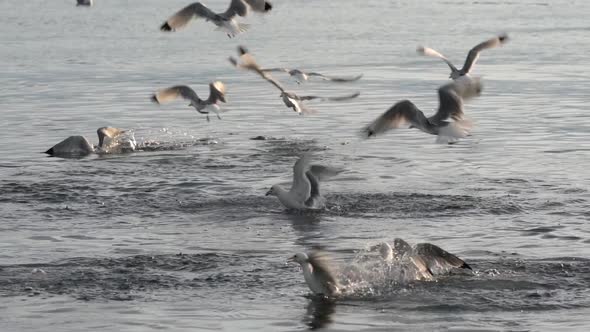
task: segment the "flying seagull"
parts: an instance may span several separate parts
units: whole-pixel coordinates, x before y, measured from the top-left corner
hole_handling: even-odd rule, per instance
[[[305,72],[301,70],[297,69],[279,68],[269,68],[267,69],[261,69],[262,72],[283,72],[287,73],[296,80],[297,84],[301,84],[303,82],[308,81],[310,77],[318,77],[323,80],[335,82],[350,82],[358,80],[363,76],[362,74],[352,77],[332,77],[324,75],[320,73],[314,72]]]
[[[499,47],[509,40],[507,34],[502,34],[481,43],[477,45],[470,50],[462,68],[458,69],[444,56],[442,54],[431,48],[420,46],[417,49],[417,53],[428,56],[437,57],[443,60],[448,65],[451,70],[450,78],[454,80],[462,76],[469,74],[479,56],[479,54],[482,50],[492,48]]]
[[[270,2],[262,0],[231,0],[229,7],[224,13],[215,13],[200,2],[193,3],[185,7],[169,18],[166,22],[161,25],[160,30],[165,31],[175,31],[183,28],[194,18],[203,18],[207,21],[210,21],[216,25],[218,30],[224,31],[230,39],[238,34],[247,30],[248,24],[239,23],[234,19],[236,15],[243,17],[247,15],[250,9],[257,12],[268,12],[273,8]]]
[[[438,89],[439,101],[439,107],[436,113],[428,118],[410,100],[403,100],[397,103],[362,130],[363,136],[367,138],[383,133],[391,129],[402,128],[416,128],[431,135],[437,135],[437,142],[445,142],[450,143],[467,136],[471,128],[471,122],[464,118],[463,107],[463,101],[481,94],[482,89],[482,85],[479,78],[473,78],[469,76],[463,76],[443,86]]]
[[[211,112],[215,113],[220,120],[221,118],[219,114],[221,110],[217,102],[226,102],[225,95],[225,86],[221,81],[216,81],[209,84],[210,90],[209,98],[205,100],[200,99],[194,90],[187,86],[183,85],[174,86],[157,91],[151,98],[152,102],[160,104],[172,101],[178,98],[182,98],[191,102],[187,105],[195,108],[197,112],[207,115],[207,121],[210,121],[209,114]]]
[[[315,209],[321,209],[324,203],[320,193],[319,182],[342,172],[340,169],[318,165],[310,165],[311,155],[305,154],[297,160],[293,167],[293,181],[291,189],[287,190],[278,184],[273,185],[266,194],[266,196],[272,195],[277,197],[284,206],[289,209],[298,209],[302,210]]]
[[[287,107],[292,109],[299,114],[308,114],[315,113],[302,103],[304,101],[317,99],[321,101],[346,101],[358,97],[361,92],[356,92],[349,95],[334,97],[308,96],[300,96],[292,92],[286,91],[279,82],[272,78],[272,76],[259,67],[253,56],[249,53],[245,47],[238,46],[239,59],[236,59],[230,56],[229,61],[237,68],[252,71],[256,73],[281,91],[280,96]]]
[[[407,260],[412,263],[418,272],[418,276],[422,279],[433,280],[436,271],[447,271],[453,268],[466,269],[473,270],[465,261],[437,246],[430,243],[420,243],[412,246],[400,238],[395,238],[393,248],[387,242],[383,242],[371,248],[371,250],[378,250],[383,260],[387,263],[391,263],[395,261],[402,261]]]
[[[325,253],[317,251],[313,251],[308,254],[304,253],[298,253],[287,260],[299,263],[301,265],[306,283],[312,292],[316,295],[328,297],[332,297],[340,295],[343,289],[336,278],[336,274],[332,266],[330,258]]]
[[[110,127],[102,127],[96,130],[97,132],[99,143],[97,147],[93,146],[84,136],[71,136],[62,141],[46,151],[44,152],[52,156],[67,157],[79,157],[86,156],[93,153],[110,153],[118,151],[134,151],[137,145],[133,136],[123,137],[126,131],[121,129]]]

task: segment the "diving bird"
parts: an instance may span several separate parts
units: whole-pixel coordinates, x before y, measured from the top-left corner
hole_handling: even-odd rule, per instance
[[[137,145],[133,135],[123,135],[128,132],[121,129],[110,127],[100,127],[97,131],[99,142],[98,147],[93,145],[83,136],[71,136],[62,141],[46,151],[44,152],[52,156],[67,157],[79,157],[86,156],[93,153],[110,153],[134,151]]]
[[[77,0],[77,2],[76,6],[92,6],[93,4],[93,0]]]
[[[465,261],[437,246],[429,243],[420,243],[412,246],[400,238],[395,238],[393,247],[385,241],[370,248],[373,251],[378,250],[381,257],[385,262],[390,264],[396,261],[402,262],[405,260],[409,261],[416,268],[419,279],[432,280],[437,272],[445,272],[453,268],[466,269],[473,270]]]
[[[221,118],[219,114],[221,110],[218,102],[226,102],[225,95],[225,86],[221,81],[216,81],[209,84],[210,91],[208,99],[204,100],[198,97],[195,91],[189,87],[184,85],[173,86],[168,88],[162,89],[153,94],[151,98],[152,102],[160,104],[172,101],[178,98],[182,98],[190,101],[189,106],[194,107],[196,111],[202,114],[206,114],[207,121],[210,121],[209,114],[211,112],[215,113],[220,120]]]
[[[289,209],[309,210],[320,209],[324,206],[324,201],[320,193],[319,182],[328,178],[339,174],[343,170],[330,167],[318,165],[311,165],[311,155],[305,154],[297,160],[293,167],[293,181],[292,186],[289,191],[277,184],[273,185],[266,194],[266,196],[272,195],[277,197],[284,206]]]
[[[248,14],[249,10],[265,13],[272,9],[272,3],[262,0],[231,0],[230,4],[227,10],[222,13],[216,13],[212,11],[200,2],[193,3],[185,7],[170,17],[166,22],[161,25],[160,30],[165,31],[176,31],[183,28],[194,18],[203,18],[207,21],[210,21],[216,25],[218,30],[224,31],[230,39],[238,34],[247,30],[248,26],[247,24],[238,23],[235,19],[235,15],[244,17]]]
[[[508,34],[502,34],[481,43],[472,48],[469,52],[462,68],[458,69],[444,56],[442,54],[431,48],[422,46],[418,46],[417,51],[420,54],[427,56],[437,57],[443,60],[448,65],[451,70],[450,78],[454,80],[462,76],[469,74],[478,58],[479,54],[482,50],[501,46],[509,40]]]
[[[343,290],[343,288],[338,281],[330,259],[325,253],[318,251],[313,251],[308,254],[304,253],[298,253],[288,259],[288,261],[293,261],[300,264],[303,272],[304,278],[310,290],[316,295],[328,297],[334,297],[340,295]]]
[[[360,92],[356,92],[348,95],[334,97],[308,96],[300,96],[292,92],[286,91],[279,82],[274,79],[266,70],[266,72],[258,65],[253,56],[249,53],[245,47],[238,46],[239,59],[231,57],[229,59],[230,63],[239,69],[253,71],[281,91],[279,96],[287,107],[292,109],[300,115],[314,113],[314,111],[308,108],[303,102],[304,101],[316,99],[322,101],[344,101],[356,98],[360,95]]]
[[[324,75],[320,73],[314,72],[306,72],[298,69],[278,68],[269,68],[267,69],[261,69],[262,72],[283,72],[287,73],[294,78],[297,84],[300,84],[307,81],[312,77],[317,77],[323,80],[335,82],[350,82],[358,80],[363,76],[362,74],[352,77],[333,77]]]
[[[463,107],[463,101],[480,95],[482,90],[481,80],[478,78],[473,78],[469,76],[464,76],[444,85],[438,89],[439,101],[439,106],[437,112],[428,118],[410,100],[403,100],[395,104],[388,110],[367,126],[363,128],[362,133],[365,138],[367,138],[381,134],[391,129],[402,128],[416,128],[428,134],[437,135],[437,142],[442,143],[451,143],[468,135],[471,128],[471,123],[468,119],[464,118]]]

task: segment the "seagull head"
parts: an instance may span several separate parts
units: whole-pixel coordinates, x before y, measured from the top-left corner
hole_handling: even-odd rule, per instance
[[[296,262],[300,264],[303,264],[309,261],[309,257],[304,253],[298,253],[289,258],[288,259],[289,262]]]
[[[269,196],[270,195],[275,196],[277,194],[276,185],[273,185],[267,192],[265,195],[265,196]]]

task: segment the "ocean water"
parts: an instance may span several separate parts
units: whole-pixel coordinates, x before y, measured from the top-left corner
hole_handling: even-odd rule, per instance
[[[210,331],[298,331],[317,328],[327,331],[586,331],[590,325],[590,142],[588,44],[590,4],[586,1],[486,1],[274,0],[271,14],[250,16],[241,20],[251,24],[249,31],[231,40],[204,20],[173,34],[160,33],[159,25],[187,1],[137,1],[97,0],[93,8],[76,8],[72,1],[0,1],[0,153],[0,331]],[[473,273],[453,273],[434,282],[381,282],[334,302],[311,298],[299,267],[285,262],[294,253],[320,247],[331,254],[338,266],[345,267],[367,246],[395,238],[434,243],[464,258],[474,269]],[[484,92],[464,107],[475,126],[471,136],[453,145],[435,144],[435,137],[413,130],[397,130],[367,141],[359,138],[360,129],[400,99],[410,99],[428,115],[438,107],[436,89],[447,81],[448,69],[442,61],[415,55],[418,43],[436,48],[459,66],[473,45],[504,31],[512,38],[501,48],[484,51],[472,75],[483,77]],[[277,90],[251,73],[236,71],[227,61],[239,44],[246,45],[263,66],[303,68],[333,75],[364,75],[360,81],[342,84],[314,81],[299,86],[280,73],[274,76],[291,90],[306,94],[337,95],[360,91],[360,97],[349,102],[308,103],[318,114],[301,117],[283,106]],[[345,168],[345,172],[321,185],[328,206],[318,213],[295,213],[284,209],[275,198],[264,195],[272,184],[290,182],[293,162],[304,152],[311,152],[316,163]],[[69,135],[83,135],[96,143],[95,130],[102,125],[130,129],[146,148],[136,153],[69,159],[47,157],[43,152]],[[217,79],[226,83],[228,103],[220,121],[213,116],[210,122],[180,101],[161,106],[150,103],[150,93],[169,85],[189,84],[202,96],[208,95],[208,83]],[[215,11],[225,10],[227,0],[206,2]],[[262,134],[268,140],[250,140]]]

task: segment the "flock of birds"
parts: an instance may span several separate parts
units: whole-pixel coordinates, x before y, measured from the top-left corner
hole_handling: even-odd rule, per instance
[[[428,117],[409,100],[399,101],[360,131],[366,139],[397,128],[415,128],[437,137],[437,142],[452,143],[469,135],[472,125],[464,113],[464,102],[481,94],[482,90],[481,79],[470,75],[481,51],[503,45],[508,39],[508,35],[502,34],[478,44],[470,50],[462,68],[458,69],[445,56],[433,49],[421,46],[416,49],[421,55],[439,58],[447,64],[451,71],[449,78],[453,81],[438,88],[439,106],[437,112]],[[370,248],[370,252],[378,252],[380,261],[385,265],[400,264],[411,270],[412,278],[418,280],[433,280],[437,274],[447,272],[452,268],[471,269],[469,265],[456,256],[433,244],[423,243],[412,246],[403,240],[396,237],[392,245],[384,242]],[[271,74],[276,72],[289,74],[299,84],[315,78],[331,82],[350,82],[360,80],[362,75],[347,77],[330,77],[320,73],[291,68],[265,68],[260,66],[252,54],[243,46],[238,46],[238,57],[230,57],[229,62],[237,69],[252,72],[279,90],[281,98],[286,107],[301,115],[315,113],[304,102],[312,100],[341,102],[358,97],[360,92],[334,97],[326,97],[311,95],[299,95],[285,89]],[[293,167],[293,181],[290,190],[274,184],[266,195],[276,196],[282,205],[289,209],[306,210],[315,210],[324,208],[324,201],[319,188],[320,182],[338,174],[343,170],[311,163],[311,155],[305,154],[298,159]],[[226,12],[215,13],[200,2],[190,4],[169,17],[160,27],[160,31],[171,32],[184,28],[195,18],[201,18],[212,23],[230,38],[246,31],[249,25],[237,22],[236,18],[245,16],[250,12],[268,13],[274,7],[268,0],[231,0]],[[96,153],[117,153],[135,151],[137,146],[132,133],[118,128],[104,127],[98,129],[98,146],[93,146],[84,136],[71,136],[46,151],[48,155],[64,157],[78,157]],[[314,294],[330,297],[346,294],[347,287],[339,282],[334,268],[328,255],[320,251],[312,251],[308,253],[298,253],[289,259],[301,265],[306,283]],[[219,120],[222,109],[220,103],[226,103],[226,89],[224,83],[215,81],[209,84],[209,98],[201,99],[195,91],[186,85],[178,85],[158,90],[151,97],[152,102],[161,104],[180,99],[187,100],[196,111],[205,115],[210,122],[209,114],[214,113]],[[77,6],[93,6],[93,0],[77,0]]]

